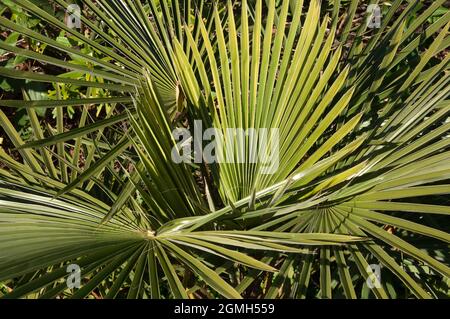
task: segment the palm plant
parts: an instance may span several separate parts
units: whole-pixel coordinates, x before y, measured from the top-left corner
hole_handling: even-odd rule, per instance
[[[46,45],[44,52],[36,52],[1,41],[0,49],[55,67],[59,74],[47,74],[1,67],[1,76],[55,85],[56,100],[33,100],[30,90],[23,89],[23,100],[0,100],[1,108],[25,108],[31,121],[33,138],[24,142],[4,111],[0,109],[0,122],[17,154],[0,148],[0,281],[8,289],[3,298],[32,297],[172,298],[259,297],[269,298],[400,297],[430,298],[449,295],[448,231],[450,163],[449,114],[449,39],[450,12],[429,20],[446,1],[440,0],[425,6],[418,1],[393,1],[383,16],[379,29],[369,29],[366,23],[355,24],[359,1],[249,1],[214,3],[199,0],[173,1],[123,1],[93,2],[85,0],[82,20],[89,34],[75,31],[30,0],[1,1],[18,7],[93,50],[92,55],[12,22],[1,15],[0,26]],[[248,158],[262,147],[248,136],[216,144],[216,153],[232,156],[231,162],[175,163],[170,155],[180,145],[171,132],[181,127],[195,134],[195,121],[200,119],[204,128],[214,127],[225,136],[228,129],[278,129],[278,169],[268,174]],[[69,289],[65,281],[68,264],[80,265],[83,284],[80,289]],[[82,106],[78,127],[65,129],[64,108],[68,106]],[[35,108],[55,108],[56,122],[40,123]],[[62,99],[60,88],[65,85],[80,87],[80,99]],[[97,104],[110,105],[105,118],[92,119],[89,108]],[[373,263],[383,267],[379,284],[370,288],[366,281],[374,279]],[[77,71],[83,79],[68,78],[67,71]],[[108,97],[96,97],[98,88],[108,92]],[[65,0],[55,0],[63,9],[69,5]]]

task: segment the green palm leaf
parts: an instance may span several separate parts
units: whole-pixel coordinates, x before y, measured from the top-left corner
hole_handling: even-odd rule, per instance
[[[40,100],[26,87],[21,90],[23,99],[1,98],[0,123],[9,142],[0,151],[0,282],[12,290],[2,298],[90,298],[238,298],[252,296],[264,298],[410,298],[433,298],[440,294],[436,281],[448,282],[450,271],[446,254],[450,240],[448,232],[450,163],[449,117],[449,13],[429,19],[446,1],[440,0],[424,6],[417,1],[394,1],[384,9],[380,29],[371,29],[357,18],[360,1],[298,1],[252,0],[215,2],[201,1],[83,1],[82,30],[70,29],[59,17],[30,0],[12,0],[7,4],[21,9],[27,18],[37,18],[53,32],[40,32],[10,19],[8,6],[1,5],[0,28],[19,34],[21,40],[41,43],[43,51],[1,39],[0,50],[58,72],[40,72],[0,66],[1,77],[43,83],[56,94]],[[202,136],[207,128],[214,128],[227,138],[215,144],[216,155],[229,160],[211,162],[192,149],[179,164],[171,158],[184,150],[173,133],[176,129]],[[32,135],[26,139],[9,114],[21,109],[29,116]],[[69,289],[66,280],[70,263],[81,268],[81,288]],[[231,130],[277,131],[261,142],[250,135],[226,135]],[[80,120],[68,130],[65,112],[68,107],[79,109]],[[251,160],[269,146],[277,148],[269,163]],[[36,110],[54,109],[54,121],[40,120]],[[106,113],[95,118],[90,111],[94,105],[105,105]],[[380,285],[368,286],[376,274],[373,265],[382,269]],[[65,88],[78,87],[77,97],[64,95]],[[57,10],[63,11],[69,4],[63,0],[55,0]],[[54,33],[76,42],[76,46],[59,41]]]

